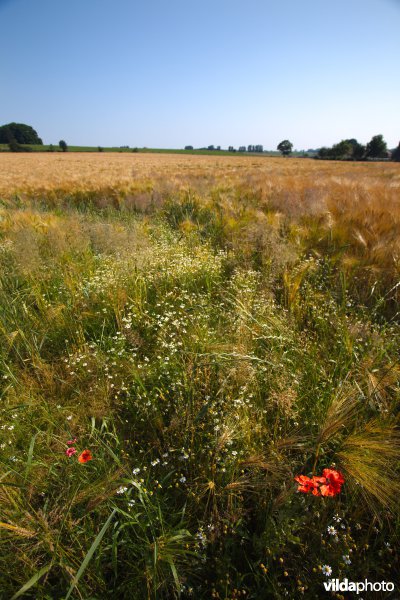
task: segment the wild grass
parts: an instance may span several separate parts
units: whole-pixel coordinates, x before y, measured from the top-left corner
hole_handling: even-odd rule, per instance
[[[319,598],[325,578],[320,567],[329,564],[338,578],[396,581],[399,510],[399,331],[398,308],[399,171],[396,164],[355,164],[278,159],[101,154],[95,155],[0,155],[0,397],[0,547],[1,597],[68,598]],[[341,471],[346,481],[339,496],[323,498],[298,493],[294,476],[317,474],[330,467]],[[94,458],[83,465],[76,457],[87,448]],[[69,458],[65,451],[73,446],[78,452]]]

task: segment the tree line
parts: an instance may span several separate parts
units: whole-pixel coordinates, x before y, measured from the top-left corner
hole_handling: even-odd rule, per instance
[[[381,134],[372,137],[366,145],[361,144],[354,138],[342,140],[331,147],[323,147],[317,150],[315,158],[325,160],[351,160],[356,161],[389,159],[400,162],[400,143],[393,151],[388,150],[386,142]],[[21,151],[25,152],[32,150],[28,145],[43,145],[43,141],[31,126],[12,122],[0,127],[0,144],[8,144],[10,151],[16,152]],[[293,149],[293,144],[286,139],[277,144],[277,150],[284,156],[291,156]],[[239,146],[239,152],[262,153],[264,150],[262,145]],[[67,142],[60,140],[58,147],[65,153],[68,149]],[[212,150],[221,150],[221,146],[212,146],[203,149]],[[55,148],[51,143],[47,151],[54,152]],[[193,146],[185,146],[185,150],[194,150]],[[230,146],[227,151],[236,152],[234,147]],[[98,147],[99,152],[104,148]]]
[[[331,147],[323,147],[319,149],[316,158],[328,160],[351,160],[358,161],[376,159],[391,159],[396,161],[400,161],[400,144],[392,151],[388,150],[386,142],[381,134],[372,137],[370,141],[365,145],[361,144],[354,138],[342,140]]]

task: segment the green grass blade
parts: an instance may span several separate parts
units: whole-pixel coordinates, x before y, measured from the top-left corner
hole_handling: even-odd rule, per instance
[[[33,452],[36,438],[38,434],[39,433],[37,433],[32,436],[29,449],[25,473],[25,478],[27,478],[29,473],[32,461],[33,456]]]
[[[114,509],[103,526],[101,530],[95,539],[93,543],[85,557],[73,581],[65,599],[66,600],[70,597],[73,591],[77,585],[82,575],[86,569],[93,555],[100,544],[103,537],[113,517],[116,512],[116,509]]]
[[[31,579],[23,585],[17,593],[12,596],[11,600],[15,600],[20,597],[39,581],[39,580],[43,575],[49,571],[52,566],[52,562],[41,569],[31,577]]]

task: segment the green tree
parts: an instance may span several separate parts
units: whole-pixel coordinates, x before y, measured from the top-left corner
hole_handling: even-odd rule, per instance
[[[400,162],[400,141],[398,145],[392,152],[391,157],[391,159],[394,161]]]
[[[14,141],[19,144],[24,144],[43,145],[42,139],[38,137],[37,132],[30,126],[25,124],[21,124],[12,122],[12,123],[7,124],[0,127],[0,143],[10,143]]]
[[[293,145],[289,140],[283,140],[278,144],[277,148],[278,152],[279,150],[283,156],[288,156],[290,155],[292,151]]]
[[[59,146],[62,151],[65,152],[69,149],[68,148],[67,144],[64,140],[60,140],[59,142]]]
[[[366,151],[366,157],[373,158],[382,158],[387,157],[387,145],[384,139],[383,140],[383,135],[379,134],[372,137],[371,141],[367,144]]]
[[[365,147],[354,138],[343,140],[329,148],[324,147],[319,149],[318,154],[318,158],[336,160],[362,160],[365,154]]]
[[[353,160],[362,160],[365,154],[366,148],[366,147],[358,142],[355,138],[351,138],[351,139],[346,140],[352,147],[352,156]]]

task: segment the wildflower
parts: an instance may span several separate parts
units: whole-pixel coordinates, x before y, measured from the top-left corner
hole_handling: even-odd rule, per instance
[[[72,444],[76,443],[77,439],[76,436],[73,440],[69,440],[65,443],[68,445],[74,445]]]
[[[335,514],[333,518],[334,521],[338,523],[341,522],[342,519],[341,518],[338,514]]]
[[[330,469],[324,469],[322,478],[314,476],[310,478],[304,475],[295,476],[295,480],[299,483],[298,491],[305,493],[311,493],[316,496],[334,496],[341,492],[341,487],[344,482],[344,477],[340,472]]]
[[[332,574],[332,568],[328,565],[323,565],[321,570],[324,575],[329,576]]]
[[[323,476],[326,480],[326,485],[321,485],[320,492],[322,496],[334,496],[339,493],[340,493],[342,484],[344,483],[344,479],[343,475],[339,472],[331,469],[323,469]]]
[[[347,554],[348,555],[343,555],[342,558],[344,562],[346,565],[350,565],[351,564],[351,560],[349,555]]]
[[[92,460],[92,455],[90,451],[90,450],[85,449],[80,455],[79,454],[78,461],[83,464],[91,460]]]
[[[73,416],[72,418],[72,415],[70,415],[65,418],[69,421],[72,420]]]
[[[316,477],[310,478],[301,474],[300,476],[295,477],[295,480],[300,484],[297,490],[303,493],[307,493],[311,492],[312,494],[317,496],[320,495],[318,488],[320,478]]]
[[[128,489],[127,487],[123,486],[121,486],[117,491],[116,493],[120,495],[124,494]]]
[[[329,535],[333,535],[336,536],[337,534],[337,533],[336,529],[332,526],[328,526],[327,529],[327,531]]]
[[[132,475],[136,475],[140,473],[140,468],[134,468],[132,472],[134,474]]]
[[[160,460],[158,458],[156,459],[155,460],[151,462],[151,466],[157,466],[155,465],[159,464]]]
[[[75,448],[71,447],[66,450],[66,455],[69,457],[74,456],[72,455],[76,454],[77,450]]]
[[[186,482],[186,478],[187,477],[183,476],[178,480],[182,483],[185,483]]]

